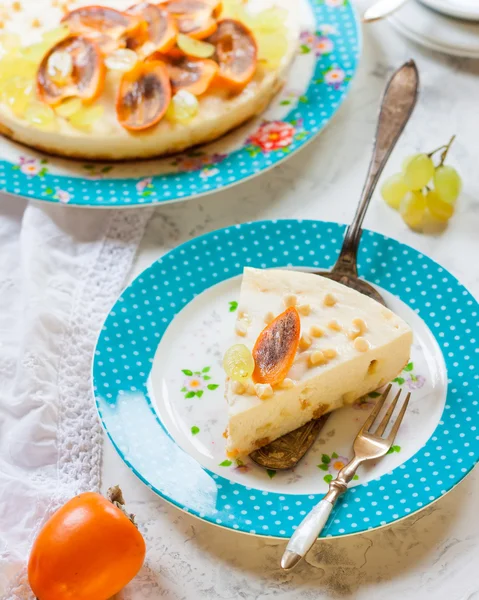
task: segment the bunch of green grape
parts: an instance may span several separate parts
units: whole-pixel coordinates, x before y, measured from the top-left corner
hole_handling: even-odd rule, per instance
[[[447,222],[454,213],[456,201],[461,189],[461,179],[457,171],[452,167],[444,164],[449,149],[454,139],[454,135],[448,144],[429,154],[422,153],[410,156],[403,161],[401,173],[393,175],[386,179],[381,188],[382,195],[387,204],[398,211],[407,225],[412,229],[420,230],[427,221]],[[436,167],[433,161],[433,155],[442,150],[440,161]]]

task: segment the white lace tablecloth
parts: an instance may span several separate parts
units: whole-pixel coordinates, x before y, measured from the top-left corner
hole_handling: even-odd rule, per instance
[[[0,598],[15,600],[31,598],[25,576],[25,561],[32,541],[44,521],[54,509],[80,491],[99,489],[102,439],[100,426],[91,397],[90,366],[95,339],[104,318],[125,283],[151,211],[94,211],[32,203],[28,205],[23,199],[0,196]]]

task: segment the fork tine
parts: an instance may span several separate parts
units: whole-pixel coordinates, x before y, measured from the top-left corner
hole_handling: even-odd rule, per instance
[[[382,396],[377,402],[373,410],[361,429],[360,432],[368,431],[374,422],[382,407],[387,397],[392,386],[390,383],[384,392]]]
[[[387,439],[388,442],[392,445],[395,439],[397,433],[402,421],[408,405],[411,394],[409,391],[408,393],[397,418]]]
[[[388,409],[377,429],[373,435],[382,436],[389,422],[397,404],[397,402],[401,394],[401,390],[400,388]]]

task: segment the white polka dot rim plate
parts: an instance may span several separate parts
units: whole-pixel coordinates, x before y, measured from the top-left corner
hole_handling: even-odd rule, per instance
[[[230,342],[243,266],[331,269],[339,252],[345,227],[335,223],[287,220],[258,222],[219,230],[185,243],[156,261],[126,288],[108,315],[97,342],[93,366],[94,395],[102,424],[122,459],[147,486],[174,505],[211,523],[247,533],[287,539],[309,509],[324,495],[329,481],[350,456],[352,439],[375,403],[375,394],[332,415],[312,449],[293,472],[266,471],[247,460],[238,463],[226,459],[222,434],[227,419],[223,391],[222,355]],[[479,346],[475,337],[479,323],[477,301],[449,272],[427,257],[398,242],[371,231],[364,231],[358,261],[360,275],[380,288],[391,308],[411,324],[415,335],[411,361],[393,383],[412,390],[412,402],[391,453],[372,467],[358,472],[358,479],[336,507],[323,536],[342,536],[380,527],[416,512],[447,493],[472,469],[479,457],[479,433],[476,426],[479,409]]]
[[[43,155],[0,136],[0,189],[10,193],[49,202],[92,207],[114,208],[165,203],[192,198],[236,184],[271,168],[300,149],[325,127],[345,99],[357,67],[360,49],[360,27],[355,11],[349,0],[300,0],[295,6],[301,29],[297,55],[288,71],[287,78],[282,90],[263,114],[215,142],[169,158],[131,163],[84,163]],[[31,35],[39,35],[39,31],[33,31]]]

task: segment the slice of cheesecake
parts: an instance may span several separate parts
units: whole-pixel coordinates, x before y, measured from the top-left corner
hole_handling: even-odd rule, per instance
[[[262,270],[246,268],[243,275],[235,333],[235,344],[244,344],[257,359],[253,377],[241,383],[227,377],[225,394],[229,407],[229,420],[227,430],[227,452],[230,457],[245,455],[310,421],[347,404],[387,383],[398,375],[409,359],[413,333],[409,326],[389,309],[356,291],[321,276],[297,271],[277,270]],[[274,360],[281,361],[286,370],[275,369]],[[284,352],[278,344],[288,344]],[[277,328],[282,322],[283,330]],[[271,347],[268,356],[268,343]]]

